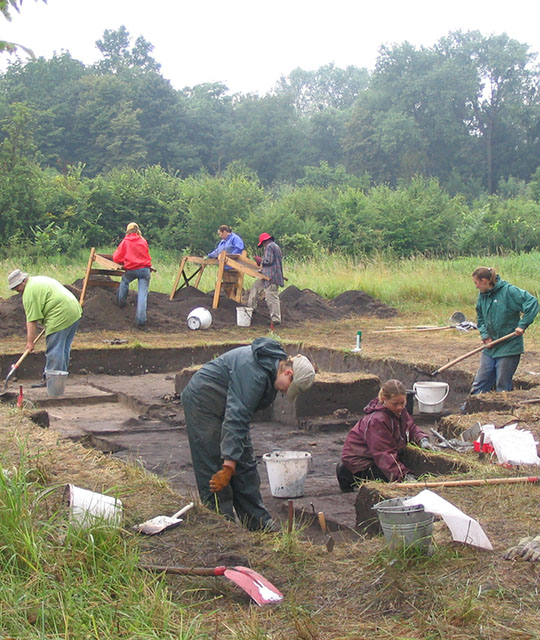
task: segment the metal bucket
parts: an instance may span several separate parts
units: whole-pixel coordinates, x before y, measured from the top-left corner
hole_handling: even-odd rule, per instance
[[[407,506],[403,505],[405,498],[394,498],[385,500],[376,504],[372,507],[377,513],[383,533],[389,547],[394,550],[413,549],[423,552],[427,552],[431,544],[434,518],[433,514],[425,512],[423,505],[415,505]]]
[[[51,371],[45,371],[47,394],[50,397],[57,398],[63,396],[65,391],[65,387],[68,375],[68,371],[49,370]]]

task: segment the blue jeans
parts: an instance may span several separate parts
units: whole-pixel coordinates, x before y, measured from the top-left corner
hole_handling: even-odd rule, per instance
[[[73,340],[79,324],[79,319],[75,323],[65,329],[49,334],[46,338],[46,358],[45,371],[68,371],[71,347]]]
[[[487,351],[483,351],[481,356],[480,365],[471,389],[471,395],[488,392],[493,390],[498,391],[511,391],[513,387],[512,379],[520,360],[521,354],[502,357],[494,358],[487,353]]]
[[[138,292],[137,299],[136,322],[140,327],[146,323],[146,317],[147,301],[150,278],[150,267],[143,268],[126,271],[123,276],[118,288],[117,295],[118,305],[123,308],[126,303],[130,283],[134,280],[138,280]]]

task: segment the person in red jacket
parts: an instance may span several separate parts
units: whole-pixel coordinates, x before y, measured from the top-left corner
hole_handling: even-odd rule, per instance
[[[137,223],[132,222],[127,225],[126,234],[113,255],[113,261],[123,266],[125,271],[117,291],[117,299],[119,307],[125,307],[130,283],[136,279],[138,283],[136,318],[136,326],[143,329],[146,325],[147,315],[147,301],[151,269],[151,260],[147,241],[143,238],[139,227]]]
[[[389,380],[382,385],[377,398],[372,400],[364,409],[365,416],[351,429],[344,443],[341,460],[336,467],[336,474],[342,492],[352,492],[355,484],[363,480],[381,479],[387,482],[413,481],[417,479],[400,459],[408,443],[412,442],[424,449],[437,449],[430,442],[426,434],[417,427],[413,419],[406,409],[406,389],[399,380]]]

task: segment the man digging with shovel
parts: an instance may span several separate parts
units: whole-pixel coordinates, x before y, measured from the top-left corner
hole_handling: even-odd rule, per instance
[[[82,313],[82,308],[73,294],[58,281],[46,276],[31,276],[17,268],[8,275],[8,287],[22,294],[22,301],[26,316],[27,342],[26,346],[28,353],[33,350],[37,335],[37,323],[40,322],[45,327],[46,345],[46,356],[45,372],[50,371],[68,372],[71,347]]]
[[[315,369],[306,356],[299,355],[290,358],[278,342],[267,338],[256,338],[251,345],[234,349],[207,363],[194,374],[181,395],[195,476],[200,497],[205,504],[233,521],[235,512],[244,526],[251,530],[272,530],[273,524],[271,516],[262,503],[257,465],[250,436],[250,423],[256,411],[269,406],[274,400],[278,391],[285,393],[290,401],[294,400],[299,392],[307,390],[314,383]]]

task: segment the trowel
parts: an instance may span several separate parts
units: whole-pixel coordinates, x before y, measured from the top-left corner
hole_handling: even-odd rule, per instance
[[[3,389],[0,393],[0,397],[5,395],[7,391],[8,383],[10,379],[15,373],[17,369],[31,351],[28,347],[23,353],[16,363],[11,365],[10,369],[5,379]],[[46,331],[43,329],[34,340],[34,346]]]

